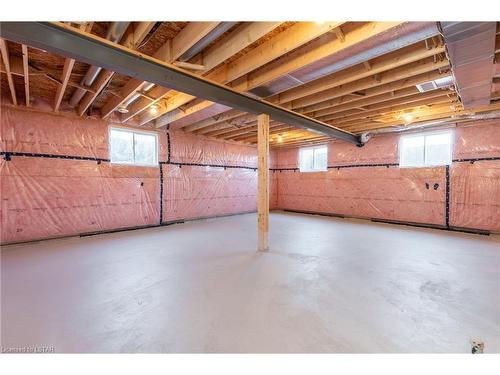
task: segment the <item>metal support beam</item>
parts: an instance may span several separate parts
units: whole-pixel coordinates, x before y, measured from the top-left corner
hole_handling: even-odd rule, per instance
[[[360,137],[351,133],[313,119],[285,109],[273,104],[236,91],[230,88],[178,68],[173,65],[139,53],[112,42],[60,23],[32,22],[2,22],[0,33],[1,37],[20,43],[26,44],[86,63],[99,66],[118,73],[153,83],[234,108],[246,112],[256,114],[268,114],[273,120],[343,140],[358,145],[362,145]]]

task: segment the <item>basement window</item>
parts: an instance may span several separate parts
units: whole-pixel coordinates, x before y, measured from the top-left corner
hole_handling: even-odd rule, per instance
[[[146,166],[158,166],[158,137],[157,133],[153,132],[140,131],[121,128],[111,127],[109,134],[110,158],[112,163],[123,164]]]
[[[320,146],[316,147],[301,148],[299,151],[299,168],[300,172],[310,172],[327,171],[327,146]]]
[[[432,166],[447,165],[451,164],[452,150],[452,131],[444,131],[442,132],[435,132],[402,136],[400,140],[399,149],[400,163],[400,167],[427,167]]]

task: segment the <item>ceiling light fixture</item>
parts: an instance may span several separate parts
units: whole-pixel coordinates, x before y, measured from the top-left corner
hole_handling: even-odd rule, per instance
[[[120,113],[125,114],[129,112],[128,108],[124,107],[126,106],[120,106],[122,107],[118,107],[117,110]]]
[[[154,104],[150,106],[149,111],[152,115],[156,115],[158,113],[159,107],[158,105]]]
[[[405,123],[406,124],[410,124],[413,120],[413,115],[409,113],[403,115],[403,119]]]
[[[280,133],[280,135],[278,135],[277,140],[278,143],[282,143],[283,141],[283,137]]]

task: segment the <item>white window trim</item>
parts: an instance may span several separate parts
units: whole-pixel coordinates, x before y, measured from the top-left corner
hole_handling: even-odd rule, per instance
[[[429,131],[403,135],[401,135],[398,144],[399,168],[426,168],[443,166],[447,165],[451,165],[453,159],[454,139],[454,134],[453,129],[444,129],[446,130]],[[442,164],[425,164],[426,148],[426,142],[425,144],[426,136],[437,135],[440,134],[450,134],[450,142],[449,147],[450,159],[450,163]],[[423,156],[424,164],[420,165],[401,165],[402,156],[401,158],[403,146],[402,148],[402,143],[404,138],[410,138],[421,137],[424,136],[424,154]]]
[[[328,169],[328,145],[318,145],[320,146],[315,146],[305,147],[299,148],[299,161],[298,165],[300,174],[301,173],[320,172],[326,172]],[[327,162],[325,168],[326,169],[316,169],[300,170],[301,162],[300,157],[302,150],[313,149],[311,150],[319,149],[321,148],[326,148],[327,156]],[[314,156],[315,154],[313,150],[313,156],[312,165],[314,169]]]
[[[109,126],[108,133],[108,145],[110,164],[123,165],[136,166],[147,167],[158,167],[159,163],[159,133],[156,131],[140,130],[133,128],[124,127],[122,126],[113,125]],[[132,163],[124,162],[120,162],[112,161],[111,148],[111,131],[114,130],[140,134],[151,135],[155,135],[155,162],[150,164],[144,163],[140,163],[130,162]],[[135,141],[133,141],[133,156],[135,161]]]

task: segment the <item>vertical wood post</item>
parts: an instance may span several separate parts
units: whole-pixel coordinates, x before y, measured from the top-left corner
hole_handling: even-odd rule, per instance
[[[258,197],[258,251],[266,251],[269,249],[268,244],[269,218],[269,167],[268,163],[269,155],[269,116],[265,114],[258,115]]]

